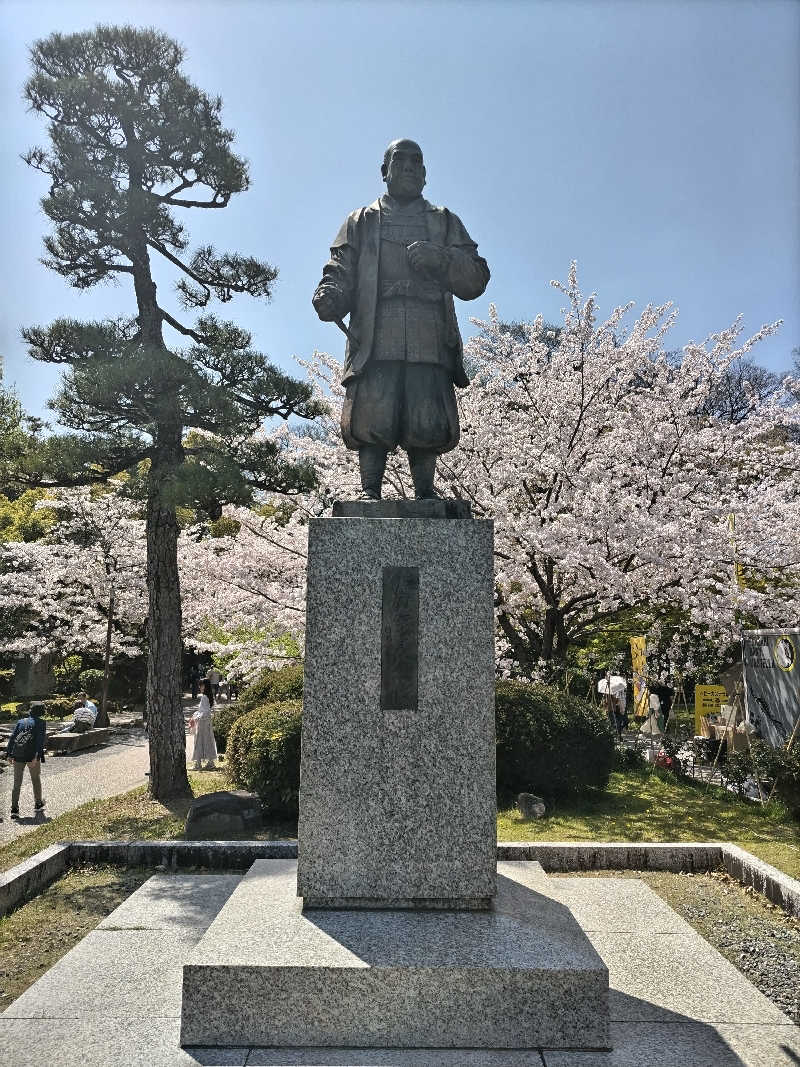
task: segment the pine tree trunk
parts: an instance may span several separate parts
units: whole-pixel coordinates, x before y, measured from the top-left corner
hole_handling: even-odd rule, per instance
[[[181,667],[182,663],[181,625],[182,621],[177,552],[178,526],[174,506],[164,500],[162,491],[166,472],[153,465],[146,517],[147,553],[147,579],[149,598],[148,625],[148,661],[146,702],[148,717],[150,755],[150,792],[155,799],[163,800],[180,795],[191,795],[186,768],[186,739],[182,703]]]

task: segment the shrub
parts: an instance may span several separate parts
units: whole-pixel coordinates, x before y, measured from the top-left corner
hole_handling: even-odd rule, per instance
[[[551,687],[503,681],[496,685],[497,768],[497,792],[503,799],[526,791],[551,797],[567,795],[589,788],[605,788],[613,765],[615,735],[606,717],[586,702]]]
[[[80,655],[69,655],[58,665],[53,667],[53,671],[56,681],[56,689],[58,693],[67,694],[80,689],[80,681],[79,677],[82,666],[82,660]]]
[[[235,721],[245,713],[245,709],[237,702],[215,706],[212,722],[213,731],[218,752],[222,754],[226,752],[230,731]]]
[[[637,748],[632,748],[624,744],[616,744],[615,749],[613,766],[615,770],[623,771],[640,769],[644,769],[647,765],[643,754],[641,750]]]
[[[790,750],[783,748],[775,749],[757,740],[752,742],[753,756],[761,779],[765,778],[775,783],[774,795],[778,797],[795,816],[800,816],[800,746],[796,742]]]
[[[258,794],[267,810],[296,814],[298,808],[302,703],[296,700],[262,705],[239,716],[233,724],[228,739],[227,761],[230,774],[235,785]]]
[[[213,728],[218,751],[226,752],[231,728],[238,718],[257,707],[289,700],[301,700],[303,692],[303,667],[301,663],[288,666],[276,671],[267,669],[250,686],[243,690],[241,696],[233,703],[222,706],[218,705],[214,713]]]
[[[104,670],[100,669],[90,668],[91,669],[82,670],[79,675],[79,684],[82,690],[86,691],[89,696],[101,693],[104,677]]]
[[[76,697],[64,696],[51,696],[43,701],[44,705],[44,714],[48,717],[62,719],[72,714],[79,702]]]
[[[303,693],[303,664],[299,663],[284,667],[276,671],[266,670],[249,686],[243,691],[238,701],[241,710],[249,711],[258,706],[290,700],[301,700]]]
[[[15,672],[13,668],[4,669],[0,669],[0,702],[12,698],[14,693]]]

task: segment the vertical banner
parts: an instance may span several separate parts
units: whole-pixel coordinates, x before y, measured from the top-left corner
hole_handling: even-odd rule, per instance
[[[646,685],[646,636],[639,636],[630,638],[633,680],[634,702],[634,716],[639,717],[646,717],[648,713],[649,694]]]
[[[720,685],[695,685],[695,735],[701,735],[700,717],[718,713],[722,703],[728,703],[727,693],[725,687]]]
[[[800,714],[800,629],[786,631],[768,630],[745,631],[742,637],[744,682],[747,717],[768,744],[776,748],[784,746],[789,739]]]

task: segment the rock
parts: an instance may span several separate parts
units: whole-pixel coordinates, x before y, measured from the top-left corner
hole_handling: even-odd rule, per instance
[[[546,812],[546,807],[543,799],[535,795],[528,793],[520,793],[517,798],[517,807],[521,814],[527,819],[540,818],[544,816]]]
[[[195,840],[212,839],[223,840],[235,835],[250,832],[259,828],[262,824],[262,813],[259,799],[256,795],[243,791],[218,791],[196,798],[192,803],[186,820],[185,838]]]

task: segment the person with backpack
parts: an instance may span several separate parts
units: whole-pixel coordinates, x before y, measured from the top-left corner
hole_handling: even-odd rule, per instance
[[[42,702],[32,702],[28,715],[20,719],[15,726],[7,745],[6,758],[13,762],[14,777],[12,790],[11,813],[12,819],[19,816],[19,798],[26,764],[29,770],[34,794],[34,809],[37,813],[44,808],[45,802],[42,796],[41,775],[41,766],[45,761],[46,723],[42,719],[44,708]]]

